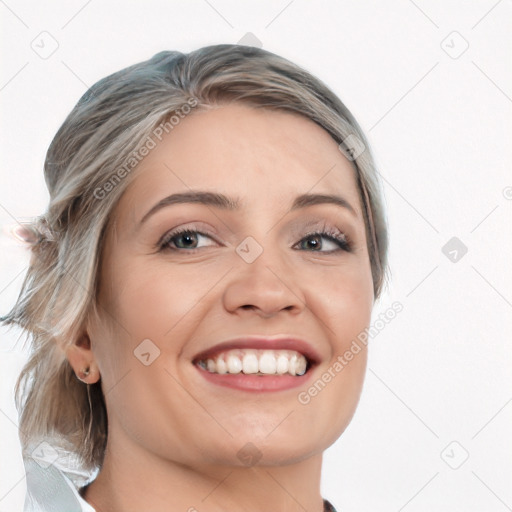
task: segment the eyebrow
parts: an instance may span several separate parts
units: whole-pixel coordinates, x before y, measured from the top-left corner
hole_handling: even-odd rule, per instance
[[[140,224],[144,223],[147,219],[163,208],[176,204],[193,203],[197,203],[218,208],[227,211],[237,211],[240,207],[240,200],[231,198],[223,194],[204,191],[192,191],[188,192],[178,193],[167,196],[154,205],[141,219]],[[313,194],[307,193],[296,197],[290,209],[292,211],[309,206],[321,204],[333,204],[349,211],[353,216],[357,217],[357,213],[350,203],[342,197],[337,195],[323,194]]]

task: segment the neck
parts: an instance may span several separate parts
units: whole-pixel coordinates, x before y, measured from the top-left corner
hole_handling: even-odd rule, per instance
[[[89,485],[84,494],[85,500],[99,512],[124,512],[139,510],[147,512],[172,512],[176,511],[199,512],[219,512],[227,510],[236,510],[242,512],[266,512],[270,510],[280,510],[288,512],[323,511],[323,503],[320,492],[321,454],[287,466],[260,466],[248,467],[217,465],[190,466],[159,457],[136,444],[117,446],[109,439],[103,466],[96,479]]]

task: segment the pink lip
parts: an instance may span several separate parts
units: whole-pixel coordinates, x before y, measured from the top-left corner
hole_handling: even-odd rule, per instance
[[[311,376],[311,369],[301,376],[295,376],[285,375],[281,376],[267,375],[264,376],[239,374],[215,374],[196,366],[201,375],[209,382],[222,386],[249,392],[261,392],[280,391],[289,389],[303,385]]]
[[[252,336],[245,336],[220,343],[200,353],[193,359],[196,368],[203,377],[209,382],[218,385],[249,392],[265,392],[286,390],[303,385],[311,376],[313,367],[319,363],[321,358],[315,349],[303,340],[291,337],[271,338]],[[309,362],[310,369],[303,376],[279,375],[246,375],[242,373],[236,374],[219,374],[211,373],[195,364],[199,361],[214,357],[221,352],[237,348],[242,349],[246,348],[277,350],[293,350],[305,355]]]

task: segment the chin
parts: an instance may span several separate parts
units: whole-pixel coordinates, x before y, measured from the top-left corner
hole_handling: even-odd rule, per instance
[[[312,429],[302,430],[298,429],[296,425],[291,425],[287,427],[282,426],[275,430],[275,424],[271,429],[262,424],[262,428],[242,429],[232,433],[233,437],[225,438],[217,444],[209,437],[208,442],[207,455],[212,461],[216,459],[219,464],[223,464],[239,466],[279,466],[295,464],[316,455],[320,454],[332,444],[338,437],[338,432],[330,432],[328,436],[324,435],[326,428],[313,433]]]

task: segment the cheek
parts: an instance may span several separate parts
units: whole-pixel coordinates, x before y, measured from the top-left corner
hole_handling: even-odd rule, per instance
[[[106,299],[109,311],[115,319],[131,337],[135,341],[153,337],[160,338],[170,331],[198,304],[204,294],[218,279],[218,273],[205,271],[200,273],[187,269],[171,272],[166,265],[148,263],[144,265],[132,265],[128,268],[118,267],[113,274],[113,294]]]
[[[219,269],[203,269],[199,272],[191,267],[171,272],[168,265],[131,262],[126,262],[119,258],[116,266],[111,268],[109,279],[111,286],[108,293],[104,293],[101,298],[102,310],[107,312],[105,319],[107,324],[98,329],[95,338],[98,342],[96,352],[103,381],[107,389],[113,386],[129,372],[132,377],[143,368],[144,359],[155,360],[156,367],[161,364],[174,365],[174,361],[179,357],[191,334],[200,320],[197,316],[201,313],[199,306],[207,294],[215,285],[223,274]],[[142,372],[141,379],[152,380],[154,372]]]
[[[336,277],[333,272],[316,281],[318,285],[323,284],[321,289],[317,287],[310,289],[309,301],[313,313],[321,320],[325,334],[330,340],[331,351],[328,358],[318,370],[317,378],[299,397],[299,401],[306,409],[310,408],[315,409],[315,416],[324,418],[326,429],[324,433],[325,439],[335,440],[347,426],[357,407],[365,376],[367,360],[367,348],[365,336],[370,323],[373,304],[373,281],[365,265],[345,269]]]
[[[310,288],[309,301],[314,305],[316,314],[321,315],[324,325],[328,327],[327,334],[332,341],[332,345],[338,352],[346,350],[346,346],[362,332],[366,329],[370,322],[374,299],[372,278],[369,264],[356,264],[337,271],[331,269],[322,276],[314,281],[315,285]]]

